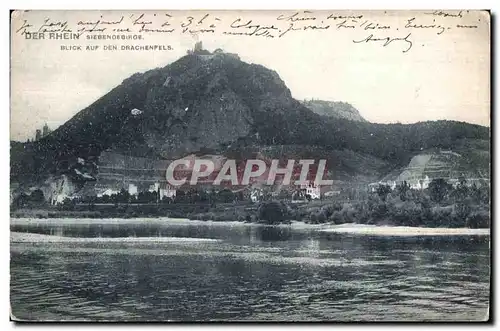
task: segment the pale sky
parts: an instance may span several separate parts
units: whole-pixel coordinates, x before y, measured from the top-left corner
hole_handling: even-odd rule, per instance
[[[27,39],[18,31],[25,20],[31,25],[26,31],[37,31],[47,18],[52,25],[48,29],[61,28],[56,22],[67,23],[66,27],[74,32],[83,26],[77,22],[100,20],[108,31],[99,34],[115,34],[101,21],[118,21],[124,16],[119,28],[131,28],[137,36],[140,24],[133,26],[132,20],[139,17],[142,12],[71,11],[61,12],[47,11],[15,12],[12,20],[11,67],[11,139],[24,141],[34,137],[36,129],[42,127],[45,122],[54,129],[118,85],[132,74],[167,65],[185,54],[197,40],[203,41],[203,47],[211,51],[219,47],[228,52],[237,53],[243,61],[260,64],[277,71],[296,99],[310,98],[348,102],[355,106],[366,120],[379,123],[411,123],[428,120],[449,119],[490,126],[490,51],[489,16],[483,12],[371,12],[315,11],[290,17],[294,12],[182,12],[174,11],[156,12],[148,11],[138,22],[152,21],[151,29],[160,27],[169,13],[172,17],[169,21],[170,25],[161,29],[176,28],[173,33],[142,33],[144,41],[107,41],[87,40],[85,34],[78,40],[51,40],[46,32],[44,40]],[[238,18],[242,19],[233,25],[248,25],[275,26],[268,32],[276,35],[284,31],[291,25],[300,30],[309,25],[330,27],[323,30],[309,28],[301,31],[290,31],[282,37],[246,36],[227,35],[222,32],[249,32],[256,29],[242,27],[231,29],[230,24]],[[171,45],[173,51],[103,51],[102,46],[111,45]],[[187,16],[193,16],[192,28],[206,13],[210,15],[197,27],[207,29],[211,23],[216,24],[215,33],[194,34],[182,33],[180,24],[187,24]],[[404,54],[410,43],[403,40],[394,40],[384,47],[385,41],[372,40],[378,38],[406,38],[413,46]],[[62,51],[60,45],[82,45],[83,51]],[[97,51],[84,50],[86,45],[100,45]],[[344,21],[355,28],[338,26]],[[338,18],[338,16],[362,16],[357,18]],[[391,27],[384,29],[369,29],[378,26]],[[298,20],[313,17],[317,20]]]

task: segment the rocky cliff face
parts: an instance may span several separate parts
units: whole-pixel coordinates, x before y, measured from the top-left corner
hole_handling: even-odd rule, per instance
[[[245,63],[234,57],[220,53],[207,58],[194,54],[185,56],[168,66],[141,74],[136,74],[127,79],[119,86],[74,117],[51,135],[52,141],[69,144],[67,152],[72,154],[85,153],[96,154],[105,149],[112,148],[130,153],[137,156],[177,157],[204,148],[215,148],[250,134],[255,123],[255,116],[261,111],[278,107],[282,110],[293,102],[289,91],[276,73],[261,66]]]

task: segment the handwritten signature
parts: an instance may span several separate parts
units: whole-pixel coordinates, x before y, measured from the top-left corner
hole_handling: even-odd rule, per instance
[[[381,37],[376,37],[372,34],[368,35],[366,38],[359,40],[353,40],[353,43],[360,43],[379,42],[383,42],[382,46],[385,47],[389,46],[391,43],[396,42],[405,42],[407,46],[408,47],[401,52],[405,53],[408,52],[412,47],[413,46],[413,42],[409,39],[411,35],[411,33],[410,33],[403,38],[399,37],[387,37],[379,38]]]

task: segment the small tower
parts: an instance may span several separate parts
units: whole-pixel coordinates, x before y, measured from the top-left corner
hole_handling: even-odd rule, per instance
[[[200,41],[196,42],[193,49],[187,51],[187,54],[198,54],[203,53],[203,48],[202,43],[203,42]]]
[[[44,126],[43,125],[42,137],[44,137],[50,134],[51,131],[46,122]]]
[[[195,43],[194,49],[194,53],[197,53],[203,50],[202,41],[199,41]]]

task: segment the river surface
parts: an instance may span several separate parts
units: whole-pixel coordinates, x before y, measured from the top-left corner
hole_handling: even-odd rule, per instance
[[[225,224],[161,220],[138,220],[115,222],[92,220],[70,220],[11,222],[11,231],[25,239],[11,239],[11,310],[16,319],[34,320],[205,321],[410,321],[476,321],[488,319],[490,265],[489,236],[389,237],[327,233],[308,226],[288,226],[270,227],[235,223]]]

